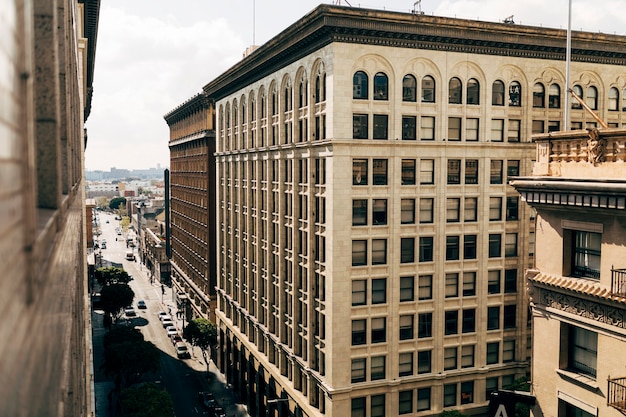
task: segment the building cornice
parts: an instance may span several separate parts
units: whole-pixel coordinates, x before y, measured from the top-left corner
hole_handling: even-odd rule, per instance
[[[321,5],[253,52],[204,87],[204,92],[216,101],[331,43],[347,43],[477,54],[566,61],[566,30],[500,23],[484,22],[443,17],[326,5]],[[602,64],[626,65],[626,38],[622,36],[583,32],[572,32],[572,61]]]
[[[170,126],[175,123],[185,119],[191,115],[204,110],[208,110],[210,107],[210,99],[205,95],[200,92],[163,116],[168,125]]]

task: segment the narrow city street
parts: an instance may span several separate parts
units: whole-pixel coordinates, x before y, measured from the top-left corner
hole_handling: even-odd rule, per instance
[[[147,380],[151,380],[164,387],[173,398],[176,417],[189,417],[210,414],[202,407],[197,394],[202,391],[211,391],[225,410],[227,416],[246,416],[245,407],[236,403],[229,388],[214,364],[210,362],[210,371],[207,375],[207,367],[200,350],[189,345],[192,355],[190,359],[178,359],[173,344],[162,326],[158,316],[159,311],[164,311],[170,314],[181,335],[183,324],[176,314],[177,310],[172,297],[171,289],[150,278],[150,271],[140,263],[137,248],[133,249],[136,256],[134,261],[126,259],[127,246],[125,236],[117,234],[116,229],[119,225],[119,221],[115,220],[113,214],[99,213],[102,234],[99,237],[99,242],[106,241],[106,248],[101,251],[104,266],[110,265],[123,267],[133,278],[129,284],[135,294],[133,305],[136,317],[124,317],[119,319],[141,330],[146,340],[153,342],[161,352],[161,368],[158,375],[147,376]],[[101,321],[97,309],[94,313],[94,345],[101,343],[101,338],[95,337],[98,332],[97,325]],[[98,417],[115,416],[114,410],[102,410],[102,405],[98,410]],[[146,309],[136,308],[139,300],[145,301]],[[94,351],[98,352],[100,347],[94,346]],[[96,369],[96,383],[98,380],[98,369]],[[105,332],[100,328],[100,337]],[[99,366],[97,357],[94,366]]]

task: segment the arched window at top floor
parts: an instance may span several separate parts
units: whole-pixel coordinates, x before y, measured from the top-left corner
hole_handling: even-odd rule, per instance
[[[256,101],[254,97],[255,96],[251,96],[250,101],[250,110],[249,108],[250,116],[250,120],[252,121],[256,121]]]
[[[298,103],[298,108],[302,108],[307,106],[308,104],[308,83],[305,77],[303,75],[299,82],[298,95],[299,102]]]
[[[277,115],[278,113],[278,109],[279,105],[278,100],[278,92],[275,86],[272,90],[271,97],[271,105],[272,115]]]
[[[587,89],[587,95],[586,93],[585,103],[593,110],[597,110],[598,108],[598,92],[597,88],[593,86],[589,86]]]
[[[521,84],[517,81],[512,81],[509,85],[509,106],[514,107],[520,107],[522,103],[522,91]]]
[[[416,79],[412,74],[408,74],[403,77],[402,88],[402,100],[405,102],[417,102],[417,84]]]
[[[239,108],[237,104],[237,100],[235,100],[233,101],[232,112],[232,123],[233,127],[237,127],[238,125],[238,112]]]
[[[242,125],[247,123],[247,114],[246,101],[245,96],[242,96],[240,101],[239,108],[240,108],[241,120]]]
[[[290,82],[286,82],[283,93],[283,111],[286,112],[291,111],[293,106],[292,97],[293,93],[292,88]]]
[[[374,77],[374,100],[388,100],[388,91],[389,89],[388,78],[386,74],[381,72],[377,72]]]
[[[608,98],[608,110],[611,111],[618,111],[619,109],[619,91],[617,88],[613,87],[609,89]]]
[[[480,87],[479,82],[473,78],[468,81],[467,86],[467,105],[480,105]]]
[[[429,75],[427,75],[422,78],[421,86],[422,94],[422,102],[429,103],[434,103],[436,95],[435,94],[435,81],[433,77]]]
[[[533,107],[536,108],[545,108],[545,88],[543,84],[541,83],[535,83],[534,87],[533,88]]]
[[[315,103],[319,103],[325,101],[326,101],[326,72],[320,72],[316,75],[315,82]]]
[[[554,83],[550,85],[548,92],[548,107],[551,108],[560,108],[561,106],[561,89],[559,85],[555,83]]]
[[[267,117],[267,102],[266,98],[265,91],[261,91],[259,100],[260,102],[260,115],[262,119]]]
[[[493,82],[492,87],[492,105],[497,106],[504,106],[504,84],[501,80],[497,80]]]
[[[572,89],[573,93],[577,95],[580,99],[583,99],[583,90],[581,86],[579,85],[574,85]],[[571,102],[571,108],[574,109],[582,109],[582,105],[575,97]]]
[[[449,104],[462,104],[462,84],[459,78],[454,77],[449,80]]]
[[[368,99],[368,77],[366,73],[362,71],[357,71],[353,76],[353,99]]]

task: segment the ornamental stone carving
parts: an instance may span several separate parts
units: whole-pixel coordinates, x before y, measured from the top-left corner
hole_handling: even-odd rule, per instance
[[[626,309],[615,308],[607,305],[575,297],[552,291],[542,289],[540,299],[542,304],[548,307],[556,309],[583,317],[592,320],[622,329],[626,329]]]
[[[589,130],[588,129],[589,138],[587,141],[587,162],[595,164],[600,163],[605,161],[605,157],[606,139],[599,136],[598,128],[594,128]]]

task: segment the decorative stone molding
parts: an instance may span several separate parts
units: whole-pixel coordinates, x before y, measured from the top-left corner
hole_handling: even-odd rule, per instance
[[[539,302],[545,306],[573,314],[621,329],[626,329],[626,310],[572,296],[544,289],[539,289],[540,295]],[[534,295],[538,291],[533,291]]]

